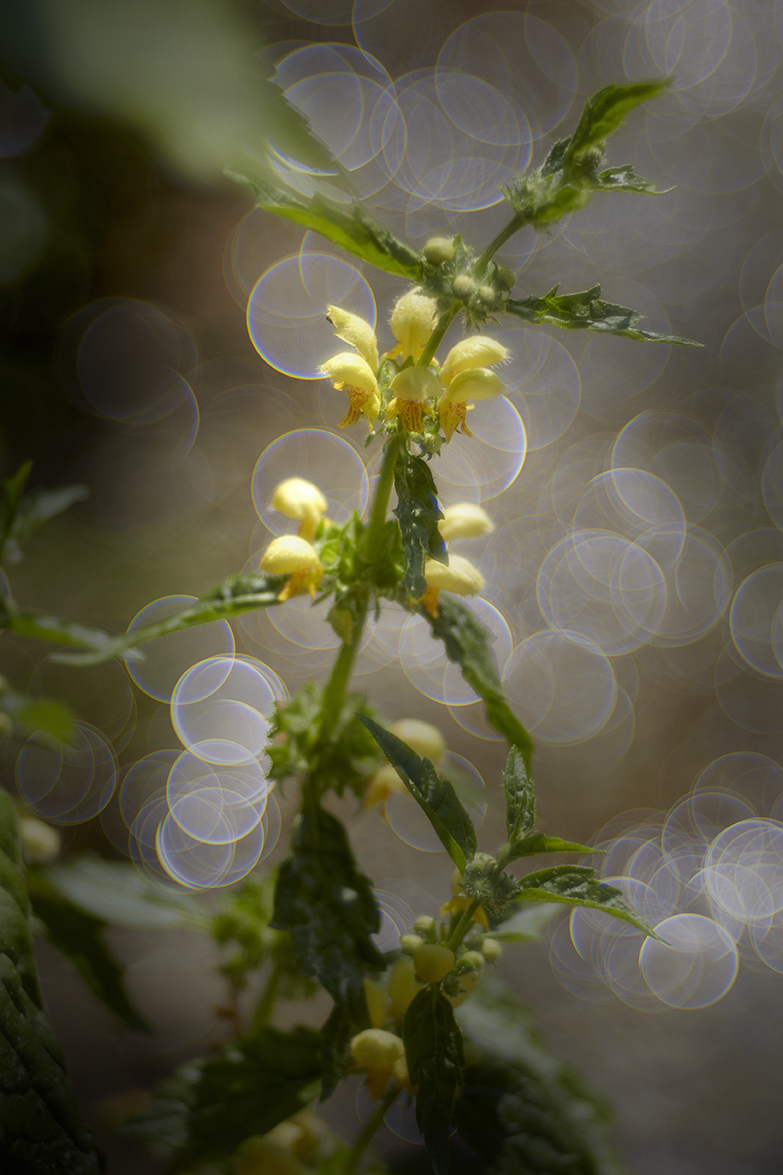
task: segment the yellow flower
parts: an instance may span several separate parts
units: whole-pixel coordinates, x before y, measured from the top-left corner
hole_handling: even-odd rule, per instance
[[[451,349],[439,372],[440,379],[444,386],[448,387],[455,376],[461,372],[469,369],[490,367],[508,358],[508,349],[495,340],[479,335],[462,340]]]
[[[378,1028],[372,1028],[359,1033],[351,1040],[350,1049],[356,1068],[366,1070],[368,1088],[371,1096],[377,1100],[383,1096],[391,1079],[395,1078],[398,1088],[409,1084],[409,1079],[403,1042],[397,1035]]]
[[[300,521],[299,535],[308,540],[313,538],[316,530],[327,508],[327,500],[319,489],[313,483],[301,478],[293,477],[284,480],[275,487],[272,498],[272,505],[274,509],[290,518]]]
[[[431,559],[425,561],[424,576],[428,586],[421,602],[428,612],[435,618],[438,614],[438,598],[440,589],[460,595],[471,595],[478,594],[484,586],[484,578],[480,571],[468,560],[458,555],[451,554],[447,565]]]
[[[354,346],[370,367],[375,374],[378,369],[379,362],[376,336],[370,324],[360,317],[331,304],[327,309],[327,320],[334,325],[337,338]]]
[[[473,436],[466,423],[466,412],[471,406],[466,402],[495,397],[503,393],[504,384],[495,373],[484,367],[475,367],[460,372],[453,377],[448,387],[439,400],[438,409],[441,426],[445,434],[446,442],[450,441],[457,427],[468,436]]]
[[[344,428],[357,422],[362,412],[372,427],[380,412],[380,397],[376,377],[368,362],[362,356],[352,352],[343,352],[321,364],[321,370],[333,380],[334,386],[337,390],[347,390],[349,398],[349,411],[338,426]]]
[[[406,718],[394,722],[389,728],[391,733],[395,735],[410,747],[420,756],[429,758],[433,763],[438,763],[443,757],[446,751],[446,741],[440,730],[431,724],[417,719]]]
[[[293,535],[284,535],[274,539],[265,552],[260,562],[260,569],[274,575],[290,575],[290,579],[278,596],[279,600],[284,601],[299,593],[303,588],[307,588],[312,599],[323,575],[323,567],[315,549],[306,539]]]
[[[459,503],[445,508],[443,517],[438,525],[441,536],[447,542],[457,538],[467,538],[476,537],[494,532],[494,524],[484,509],[476,503]]]
[[[434,417],[434,413],[427,405],[427,399],[436,399],[440,391],[440,387],[437,377],[429,368],[413,366],[404,369],[395,376],[390,385],[390,390],[395,394],[387,406],[385,420],[390,420],[399,415],[404,429],[410,432],[422,432],[422,415]]]
[[[397,301],[391,316],[390,326],[397,343],[395,347],[387,353],[389,357],[394,357],[403,362],[410,357],[417,361],[437,324],[437,300],[425,294],[417,287],[404,295]]]

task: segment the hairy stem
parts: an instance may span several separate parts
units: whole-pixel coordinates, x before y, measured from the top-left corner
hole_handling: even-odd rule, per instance
[[[418,361],[418,365],[428,367],[449,327],[459,311],[459,303],[455,303],[441,315]]]
[[[354,1175],[364,1152],[382,1123],[386,1113],[399,1094],[395,1082],[392,1091],[386,1093],[363,1127],[353,1144],[343,1166],[343,1175]]]
[[[494,255],[511,236],[528,223],[526,217],[520,213],[516,213],[509,222],[486,247],[476,261],[473,267],[474,274],[478,277],[483,274]]]

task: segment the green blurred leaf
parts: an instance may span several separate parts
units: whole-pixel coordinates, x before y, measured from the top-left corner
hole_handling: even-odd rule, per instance
[[[449,659],[459,665],[464,680],[484,702],[487,718],[491,725],[519,750],[529,774],[533,751],[533,743],[528,733],[509,707],[503,692],[492,647],[495,639],[493,634],[471,611],[468,606],[454,596],[441,593],[438,603],[438,616],[433,618],[424,606],[418,609],[420,615],[429,623],[434,637],[442,641]]]
[[[514,860],[528,856],[551,853],[569,853],[590,854],[601,851],[577,842],[568,841],[558,837],[548,836],[540,832],[534,831],[525,836],[512,845],[512,855],[507,859]]]
[[[515,901],[530,901],[556,902],[572,906],[596,909],[613,916],[635,927],[647,935],[657,937],[651,927],[623,898],[622,891],[596,878],[593,869],[584,866],[568,865],[557,865],[550,868],[529,873],[518,881]]]
[[[29,732],[43,732],[64,743],[68,742],[72,731],[75,718],[74,712],[65,704],[49,698],[28,699],[14,714],[15,721]]]
[[[358,715],[398,773],[421,808],[455,864],[462,871],[475,854],[477,843],[473,823],[458,798],[451,783],[439,777],[431,760],[421,757],[399,738],[365,715]]]
[[[517,747],[511,745],[504,770],[503,782],[506,810],[506,826],[509,840],[514,841],[534,828],[536,816],[536,800],[534,786],[523,755]]]
[[[404,583],[408,596],[418,601],[428,590],[423,568],[428,557],[447,563],[446,547],[438,528],[439,521],[444,517],[437,500],[437,491],[429,465],[424,459],[410,455],[402,448],[395,465],[394,482],[398,500],[394,513],[399,520],[405,562]]]
[[[345,999],[336,1002],[330,1014],[321,1029],[321,1052],[322,1080],[319,1099],[322,1103],[329,1098],[341,1080],[348,1074],[353,1064],[350,1052],[350,1042],[355,1035],[369,1026],[368,1014],[363,990],[349,989]]]
[[[195,897],[173,888],[169,889],[146,878],[130,863],[105,860],[93,855],[84,854],[37,871],[35,875],[53,887],[75,906],[105,923],[136,929],[168,929],[176,927],[190,927],[203,930],[209,926],[208,915]]]
[[[472,1062],[465,1072],[464,1086],[454,1108],[459,1132],[493,1170],[510,1175],[624,1175],[624,1170],[607,1134],[610,1114],[607,1104],[586,1085],[585,1080],[545,1051],[528,1010],[495,978],[485,975],[478,988],[456,1013],[470,1048]]]
[[[73,965],[90,991],[114,1016],[123,1027],[136,1031],[151,1032],[151,1026],[130,1000],[123,985],[124,968],[118,963],[104,940],[102,933],[107,924],[104,920],[84,911],[68,899],[42,871],[30,870],[27,875],[27,882],[34,914],[45,929],[47,938]]]
[[[407,1010],[402,1028],[411,1085],[416,1087],[416,1121],[424,1136],[428,1152],[436,1175],[446,1175],[449,1164],[449,1138],[454,1118],[454,1096],[463,1078],[464,1058],[462,1036],[451,1005],[435,986],[427,986],[416,995]]]
[[[74,1175],[97,1175],[103,1168],[90,1131],[83,1121],[74,1089],[66,1073],[63,1054],[42,1010],[28,917],[29,905],[25,889],[15,807],[7,792],[0,790],[0,1146],[10,1175],[51,1175],[73,1171]]]
[[[594,184],[597,190],[604,191],[627,191],[640,193],[665,194],[674,189],[657,190],[652,182],[638,175],[632,165],[622,165],[617,167],[607,169],[601,172],[595,177]]]
[[[672,85],[672,78],[647,82],[640,82],[621,85],[611,84],[603,88],[588,99],[576,129],[570,138],[563,154],[564,167],[591,148],[604,146],[605,140],[619,128],[631,110],[665,92]]]
[[[560,907],[555,903],[517,903],[510,917],[504,918],[496,924],[491,924],[491,936],[503,942],[521,943],[541,939],[551,920],[559,911]]]
[[[570,330],[585,330],[616,335],[634,340],[691,346],[702,346],[698,342],[682,337],[665,335],[637,329],[643,315],[629,308],[601,300],[601,285],[597,285],[587,290],[572,294],[557,295],[558,285],[541,298],[531,297],[520,300],[509,300],[506,304],[506,310],[517,317],[535,324],[547,324]]]
[[[292,221],[325,237],[354,256],[386,272],[416,282],[421,280],[423,273],[421,258],[414,250],[377,224],[356,204],[347,212],[317,192],[309,201],[292,190],[263,183],[255,185],[258,204],[264,210]],[[233,177],[253,183],[253,177],[244,175],[240,172],[233,172]]]
[[[86,486],[74,485],[53,490],[37,490],[24,495],[24,489],[32,469],[32,461],[27,461],[21,465],[14,476],[3,482],[2,528],[0,532],[0,566],[19,562],[22,558],[22,548],[33,533],[48,520],[67,509],[70,505],[87,497],[89,492]]]
[[[287,1032],[268,1027],[259,1030],[250,1038],[228,1043],[219,1057],[190,1062],[156,1088],[148,1108],[124,1128],[124,1132],[144,1137],[165,1153],[175,1152],[173,1171],[181,1172],[230,1157],[248,1137],[264,1134],[299,1110],[316,1096],[320,1067],[320,1035],[316,1030],[299,1026]]]

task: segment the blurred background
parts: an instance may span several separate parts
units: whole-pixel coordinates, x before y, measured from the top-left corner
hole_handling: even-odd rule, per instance
[[[516,297],[602,286],[604,298],[642,311],[646,329],[698,339],[700,350],[505,324],[492,333],[509,347],[505,398],[475,409],[474,441],[458,435],[433,467],[443,503],[482,502],[496,532],[453,547],[480,565],[488,584],[478,610],[493,631],[508,694],[535,738],[543,829],[608,848],[603,869],[656,924],[676,916],[685,956],[701,934],[698,975],[638,957],[640,942],[581,919],[557,919],[543,944],[507,949],[499,970],[534,1007],[551,1050],[582,1068],[616,1106],[616,1143],[636,1175],[765,1175],[779,1169],[783,870],[783,227],[783,5],[770,0],[534,2],[505,5],[427,0],[167,0],[31,0],[0,11],[0,317],[3,335],[0,459],[4,478],[32,457],[34,487],[82,481],[91,495],[37,535],[5,585],[20,602],[114,632],[177,609],[231,573],[254,569],[269,537],[290,527],[268,504],[280,477],[304,474],[322,487],[337,521],[366,505],[378,452],[364,449],[363,424],[341,433],[344,400],[316,370],[337,348],[323,311],[331,301],[375,321],[382,350],[392,345],[387,317],[403,287],[294,225],[255,210],[252,189],[225,176],[278,177],[301,192],[360,199],[374,218],[419,248],[431,236],[457,234],[482,247],[508,219],[499,188],[572,130],[585,98],[606,83],[673,75],[670,93],[633,113],[609,145],[609,163],[631,163],[667,195],[604,194],[546,235],[524,229],[498,256],[517,273]],[[249,678],[228,701],[264,708],[330,667],[336,641],[320,609],[297,600],[283,608],[197,629],[153,648],[130,675],[118,661],[83,670],[52,663],[47,646],[2,635],[0,671],[16,689],[67,699],[81,721],[73,778],[87,755],[95,781],[72,804],[36,801],[34,747],[7,742],[3,782],[61,829],[64,854],[88,848],[193,888],[220,889],[260,859],[281,858],[295,795],[271,799],[262,830],[226,864],[156,849],[156,790],[188,746],[187,722],[170,703],[178,679],[206,657],[245,654]],[[147,1084],[221,1037],[213,948],[181,929],[164,934],[112,931],[133,995],[158,1028],[154,1038],[120,1033],[45,943],[40,955],[48,1007],[85,1103]],[[356,672],[386,718],[424,717],[442,729],[456,770],[487,786],[482,848],[502,836],[498,778],[505,751],[419,621],[389,612],[371,627]],[[341,808],[388,912],[435,910],[447,896],[450,869],[401,801],[382,816]],[[134,1144],[102,1136],[116,1172],[154,1169]],[[336,174],[292,112],[299,110],[341,166]],[[329,1001],[284,1013],[319,1024]]]

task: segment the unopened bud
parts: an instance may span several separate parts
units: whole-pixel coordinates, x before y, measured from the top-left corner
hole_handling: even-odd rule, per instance
[[[60,835],[58,831],[35,817],[22,817],[19,821],[19,831],[22,841],[31,861],[35,863],[43,863],[53,860],[58,856],[60,849]]]
[[[516,275],[509,267],[499,267],[496,272],[495,279],[500,287],[510,290],[516,282]]]
[[[400,948],[403,953],[407,955],[413,955],[418,948],[424,945],[424,941],[419,935],[413,934],[405,934],[400,936]]]
[[[484,939],[481,948],[484,959],[488,963],[495,963],[500,956],[502,949],[500,943],[495,939],[489,937]]]
[[[426,260],[433,264],[440,264],[453,258],[455,250],[453,240],[442,237],[433,237],[427,241],[422,251]]]
[[[419,915],[414,922],[414,929],[419,932],[429,933],[433,931],[436,925],[435,918],[429,915]]]
[[[0,738],[6,737],[11,734],[14,724],[10,715],[5,712],[0,712]]]
[[[275,488],[272,498],[272,505],[275,510],[290,518],[309,523],[313,531],[326,511],[328,502],[318,487],[303,478],[293,477],[280,482]]]
[[[483,285],[479,287],[478,292],[480,299],[488,304],[492,304],[495,300],[496,294],[494,288],[488,285]]]
[[[444,511],[444,516],[438,523],[440,534],[446,542],[461,538],[470,538],[492,533],[495,529],[492,521],[484,509],[476,503],[461,503],[447,507]]]
[[[390,731],[405,743],[420,756],[429,758],[434,762],[438,762],[446,752],[446,743],[443,735],[436,727],[428,723],[414,719],[401,719],[391,725]]]
[[[475,291],[475,284],[472,278],[465,274],[461,274],[456,277],[453,282],[452,289],[455,296],[462,299],[469,297]]]
[[[462,956],[460,960],[460,968],[466,971],[480,971],[483,967],[486,961],[483,955],[477,951],[467,951]]]

